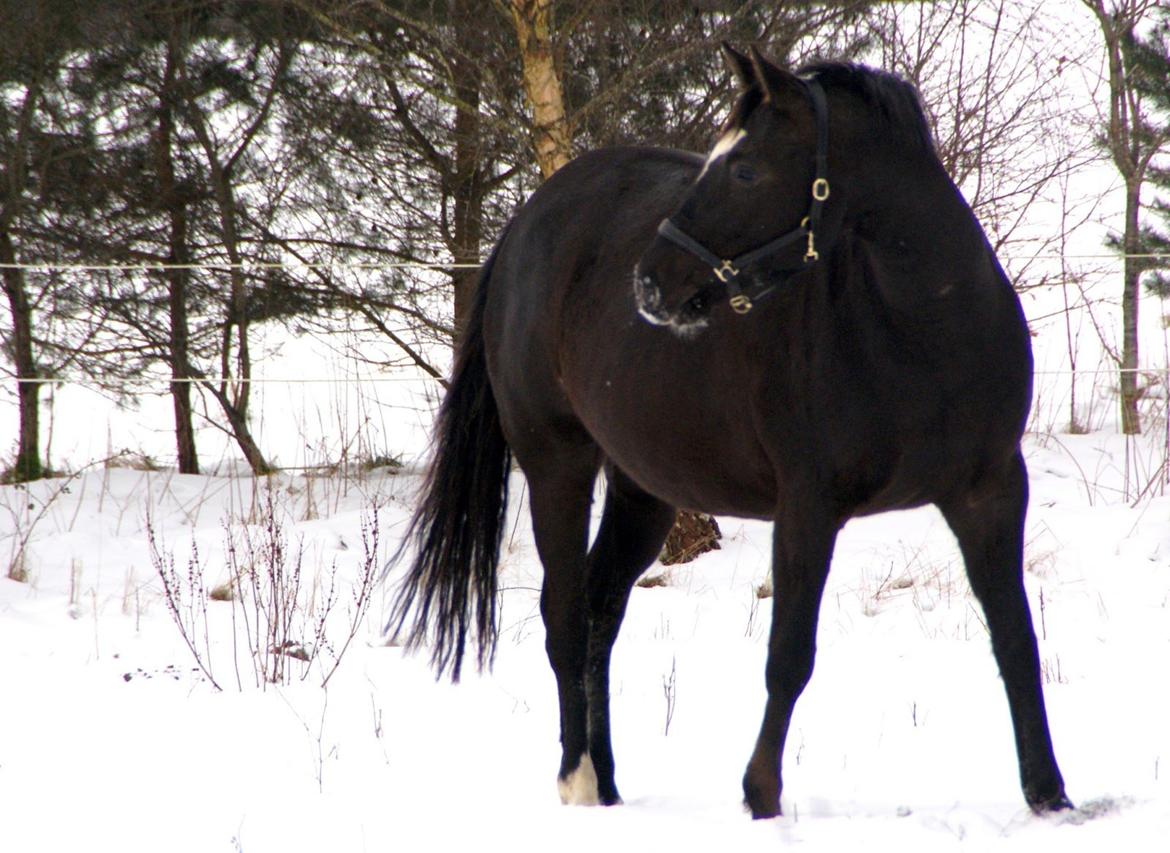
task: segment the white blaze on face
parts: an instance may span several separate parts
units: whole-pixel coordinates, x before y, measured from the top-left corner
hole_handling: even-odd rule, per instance
[[[698,179],[703,177],[710,166],[719,159],[728,155],[746,135],[746,131],[741,128],[734,130],[730,130],[720,138],[709,154]]]

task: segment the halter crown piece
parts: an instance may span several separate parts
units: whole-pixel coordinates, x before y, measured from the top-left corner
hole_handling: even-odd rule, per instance
[[[831,192],[827,176],[828,108],[824,90],[814,77],[803,80],[812,101],[816,126],[815,177],[811,185],[811,200],[808,212],[798,227],[754,249],[730,259],[720,258],[677,226],[669,217],[658,225],[658,234],[694,255],[710,267],[717,280],[701,290],[688,301],[697,307],[723,296],[728,298],[731,306],[737,313],[746,314],[753,306],[753,299],[759,299],[775,288],[776,284],[758,287],[750,295],[740,284],[738,278],[743,269],[803,238],[807,243],[801,266],[788,272],[795,273],[820,260],[815,244],[816,231],[819,227],[824,204]]]

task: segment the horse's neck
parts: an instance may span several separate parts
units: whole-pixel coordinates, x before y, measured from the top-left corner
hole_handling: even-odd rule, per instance
[[[851,230],[865,245],[866,253],[885,269],[898,272],[904,277],[936,280],[941,288],[958,276],[970,273],[974,264],[979,275],[985,275],[985,266],[991,258],[985,235],[962,195],[937,163],[928,163],[920,170],[909,168],[870,177]]]
[[[879,312],[893,324],[907,324],[913,331],[924,324],[953,327],[994,308],[1009,288],[974,214],[942,170],[915,185],[911,183],[914,174],[908,173],[885,184],[876,180],[864,197],[871,203],[844,224],[853,268],[846,287],[861,287],[862,301],[877,300],[890,310]]]

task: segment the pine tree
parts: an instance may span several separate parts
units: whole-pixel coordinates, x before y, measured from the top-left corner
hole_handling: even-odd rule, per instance
[[[1151,139],[1162,139],[1164,148],[1170,139],[1170,71],[1170,8],[1161,5],[1154,10],[1156,22],[1145,37],[1132,36],[1127,42],[1126,53],[1135,87],[1151,106],[1151,114],[1157,117],[1157,121],[1151,121],[1147,132]],[[1140,254],[1148,256],[1140,259],[1144,272],[1143,283],[1148,293],[1163,298],[1170,297],[1170,167],[1152,164],[1148,173],[1148,182],[1154,191],[1154,200],[1147,206],[1150,216],[1142,225],[1139,238]]]
[[[1108,69],[1109,118],[1102,141],[1125,184],[1124,232],[1110,243],[1123,252],[1122,291],[1122,343],[1119,366],[1121,428],[1127,435],[1141,432],[1138,404],[1143,391],[1138,384],[1139,353],[1138,316],[1142,274],[1149,269],[1148,244],[1143,244],[1143,235],[1150,232],[1141,223],[1143,185],[1151,180],[1156,158],[1170,146],[1170,130],[1166,110],[1166,9],[1152,0],[1082,0],[1097,19],[1104,40]]]

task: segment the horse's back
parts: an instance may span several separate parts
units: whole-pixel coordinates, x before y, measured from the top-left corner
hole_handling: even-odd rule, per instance
[[[611,264],[627,256],[631,267],[654,234],[660,220],[671,211],[701,168],[699,155],[669,149],[622,147],[588,151],[562,168],[537,189],[511,222],[493,272],[491,301],[495,309],[519,310],[523,306],[542,307],[563,297],[563,288],[583,278],[587,267],[602,259]]]
[[[622,147],[587,152],[565,166],[538,188],[511,222],[496,255],[484,309],[484,330],[491,379],[510,438],[557,420],[567,425],[576,419],[574,407],[561,382],[566,335],[584,322],[616,328],[638,321],[632,298],[632,271],[637,259],[654,234],[658,224],[676,205],[703,166],[699,155],[669,149]],[[612,313],[612,322],[601,318]]]

